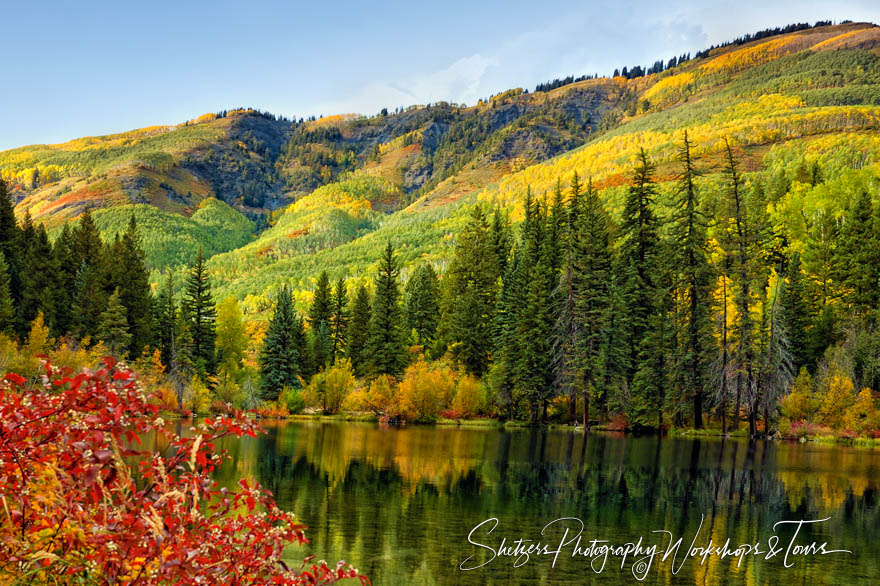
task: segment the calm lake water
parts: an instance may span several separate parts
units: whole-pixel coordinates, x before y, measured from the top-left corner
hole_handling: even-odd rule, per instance
[[[621,558],[610,554],[601,574],[590,568],[592,556],[574,555],[575,542],[563,548],[552,568],[553,555],[532,555],[522,567],[514,567],[516,557],[498,557],[481,568],[464,572],[458,567],[471,555],[471,566],[490,560],[504,537],[512,548],[516,539],[540,540],[557,550],[566,526],[573,534],[577,521],[559,522],[540,534],[543,527],[557,518],[574,517],[584,522],[580,548],[587,551],[595,538],[619,545],[643,539],[642,546],[658,545],[662,554],[653,560],[643,584],[880,584],[880,451],[845,447],[712,439],[666,439],[523,429],[517,430],[413,426],[399,429],[352,423],[285,422],[269,425],[267,435],[224,443],[234,460],[217,472],[222,483],[231,483],[241,476],[252,477],[274,492],[281,507],[294,511],[309,528],[310,552],[330,561],[344,559],[371,577],[374,584],[637,584],[632,569],[645,569],[632,554],[621,567]],[[786,568],[785,552],[795,532],[792,524],[776,528],[778,554],[766,560],[767,545],[778,521],[828,519],[823,523],[801,527],[795,544],[828,543],[826,549],[850,550],[852,554],[789,555]],[[761,556],[686,558],[690,546],[722,545],[730,537],[730,549],[757,542]],[[670,541],[661,528],[683,539],[674,563],[660,560]],[[492,517],[499,521],[492,534],[485,525],[472,538],[484,548],[467,542],[472,528]]]

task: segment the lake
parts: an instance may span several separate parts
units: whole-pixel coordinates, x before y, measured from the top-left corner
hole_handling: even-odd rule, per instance
[[[880,501],[880,450],[839,446],[738,440],[638,437],[597,433],[588,435],[562,430],[412,426],[395,429],[360,423],[282,422],[267,424],[267,435],[223,442],[233,459],[216,473],[220,482],[231,484],[242,476],[253,477],[274,493],[280,507],[294,511],[309,528],[310,552],[330,561],[344,559],[372,578],[374,584],[639,584],[632,572],[643,572],[644,584],[880,584]],[[558,550],[561,539],[569,542],[556,557],[547,554],[516,557],[515,540],[540,540]],[[644,548],[657,544],[659,556],[628,555],[621,570],[621,548],[640,539]],[[722,546],[729,537],[728,555],[687,556],[691,547]],[[671,539],[656,530],[666,530],[683,541],[676,556],[660,561]],[[851,554],[789,549],[793,537],[795,546],[826,543],[825,550],[850,550]],[[776,522],[827,519],[821,523],[773,527]],[[756,544],[761,553],[730,553],[742,544]],[[469,544],[469,532],[491,517],[499,520],[476,529]],[[776,535],[775,556],[765,551]],[[602,544],[601,539],[617,548],[603,553]],[[573,538],[582,521],[581,542]],[[468,571],[459,569],[464,566],[484,566]],[[504,537],[506,549],[496,555]]]

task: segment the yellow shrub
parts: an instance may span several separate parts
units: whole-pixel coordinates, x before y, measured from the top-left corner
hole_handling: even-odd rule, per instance
[[[791,393],[783,398],[780,405],[782,415],[791,421],[812,421],[815,417],[818,406],[817,402],[812,393],[812,379],[806,368],[802,368],[793,385]]]
[[[314,407],[320,408],[324,414],[333,414],[337,413],[348,395],[355,388],[356,382],[350,360],[343,359],[327,369],[313,376],[311,381],[305,391],[304,396],[306,403]]]
[[[459,380],[455,390],[455,396],[452,402],[452,409],[458,417],[466,418],[485,413],[487,401],[487,395],[485,387],[479,379],[470,375],[464,375]]]
[[[455,385],[455,374],[449,366],[444,364],[432,365],[421,358],[415,363],[408,367],[399,386],[399,397],[401,413],[406,419],[413,421],[433,421],[442,409],[447,406],[452,396]]]
[[[821,395],[818,416],[819,422],[834,429],[841,429],[844,425],[844,415],[855,402],[856,397],[852,380],[844,374],[835,373],[828,376],[828,386]]]
[[[868,388],[863,388],[859,393],[854,403],[846,412],[844,416],[843,421],[845,428],[860,433],[860,434],[875,429],[877,425],[877,415],[871,390]]]

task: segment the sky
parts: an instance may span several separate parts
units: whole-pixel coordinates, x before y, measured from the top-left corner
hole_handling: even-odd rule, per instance
[[[340,113],[376,114],[380,109],[443,100],[468,104],[513,87],[532,89],[537,83],[566,75],[609,74],[617,67],[649,64],[763,29],[795,22],[826,20],[880,21],[880,3],[876,0],[706,0],[624,1],[520,0],[367,2],[237,0],[150,0],[77,1],[1,0],[0,41],[4,63],[0,92],[0,150],[29,144],[52,143],[160,124],[177,124],[205,113],[245,106],[293,117]]]

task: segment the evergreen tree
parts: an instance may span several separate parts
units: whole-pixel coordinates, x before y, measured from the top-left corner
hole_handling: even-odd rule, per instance
[[[53,254],[55,258],[55,264],[58,268],[57,279],[60,285],[57,289],[56,305],[59,309],[56,316],[56,328],[59,333],[65,334],[74,332],[75,317],[72,307],[75,295],[75,286],[78,267],[74,254],[74,234],[69,224],[65,223],[62,227],[61,231],[53,246]]]
[[[664,325],[667,316],[657,315],[661,310],[660,304],[667,292],[663,291],[659,278],[661,271],[659,264],[661,245],[658,222],[655,212],[656,184],[653,178],[654,166],[648,159],[645,151],[641,148],[633,177],[633,183],[628,192],[622,219],[621,267],[628,309],[623,321],[626,326],[625,336],[629,350],[629,374],[632,403],[630,418],[636,425],[661,425],[665,371],[662,367],[662,334],[655,329]]]
[[[322,271],[317,282],[312,303],[309,309],[309,321],[311,329],[311,338],[312,356],[316,371],[322,369],[330,362],[332,345],[330,323],[333,312],[332,290],[326,271]]]
[[[415,332],[415,343],[426,346],[433,342],[436,333],[439,316],[439,283],[437,275],[432,265],[428,264],[423,264],[418,266],[413,274],[407,282],[405,289],[405,303],[406,325],[408,331]]]
[[[375,281],[375,292],[373,300],[367,348],[370,373],[375,375],[384,374],[398,374],[403,371],[407,361],[406,337],[403,328],[403,312],[400,305],[399,270],[390,241],[380,261],[379,271]]]
[[[159,296],[157,311],[157,334],[158,346],[160,350],[162,363],[170,368],[175,352],[175,336],[177,329],[178,312],[173,290],[172,272],[168,270],[165,284]]]
[[[732,257],[732,276],[734,280],[733,296],[737,309],[734,331],[735,342],[732,359],[736,370],[736,391],[734,403],[734,413],[733,428],[737,429],[741,402],[744,397],[748,402],[753,436],[755,422],[754,411],[756,394],[753,368],[755,335],[752,311],[754,304],[752,282],[756,272],[754,265],[756,256],[757,233],[750,217],[738,165],[729,142],[725,140],[726,150],[726,162],[724,173],[728,184],[726,229],[731,233],[725,240],[729,243],[729,249],[725,252]]]
[[[106,278],[111,271],[105,271],[105,260],[110,261],[110,266],[115,266],[115,259],[112,254],[106,252],[99,233],[88,208],[80,216],[77,227],[73,230],[65,256],[76,270],[71,303],[72,311],[71,330],[80,337],[96,334],[101,314],[106,306],[108,295],[105,288],[111,280]]]
[[[523,286],[524,278],[522,268],[523,263],[520,243],[516,242],[510,259],[506,266],[496,304],[495,318],[493,324],[493,364],[489,377],[496,396],[496,402],[509,419],[514,417],[519,397],[516,392],[513,367],[519,354],[517,329],[520,313],[523,309]],[[526,207],[526,225],[529,219],[529,207]]]
[[[367,373],[368,357],[366,351],[369,335],[369,330],[371,319],[371,303],[370,294],[362,283],[357,288],[352,308],[350,326],[349,324],[347,353],[357,377],[363,376]]]
[[[547,405],[553,393],[553,368],[551,348],[553,337],[553,302],[551,296],[557,277],[553,268],[554,249],[552,219],[547,212],[546,206],[536,202],[528,223],[523,226],[520,270],[523,288],[523,306],[517,313],[514,334],[516,338],[517,354],[512,357],[511,370],[516,390],[528,401],[532,421],[536,422],[546,416]]]
[[[21,286],[19,278],[20,262],[19,254],[22,249],[22,232],[19,226],[14,213],[14,205],[4,182],[0,178],[0,251],[3,255],[7,264],[8,270],[10,291],[12,295],[13,303],[16,304],[20,298]]]
[[[488,367],[494,306],[497,294],[497,280],[500,275],[496,249],[489,226],[481,206],[475,206],[466,224],[458,236],[452,261],[447,276],[449,280],[446,298],[444,302],[445,339],[452,354],[469,372],[478,376],[482,375]]]
[[[877,310],[880,305],[880,245],[876,236],[880,228],[880,216],[874,209],[870,195],[865,191],[861,191],[852,204],[840,234],[840,240],[835,261],[837,266],[838,279],[844,290],[846,300],[857,316],[865,316]]]
[[[333,309],[330,321],[331,336],[332,342],[331,360],[334,365],[337,360],[345,355],[347,335],[350,316],[348,307],[349,303],[347,289],[344,278],[340,277],[336,284],[333,294],[332,302]]]
[[[683,393],[692,393],[694,427],[700,430],[703,426],[703,404],[712,344],[711,335],[711,269],[708,259],[708,245],[707,228],[704,215],[700,210],[695,180],[698,175],[691,156],[691,143],[685,130],[678,158],[682,168],[677,205],[673,218],[672,236],[675,253],[675,285],[678,301],[677,321],[680,331],[676,363],[683,375]]]
[[[131,340],[126,313],[126,308],[122,305],[120,292],[117,288],[108,300],[107,307],[101,315],[99,325],[96,334],[99,340],[103,341],[111,352],[116,355],[122,357],[126,357]]]
[[[0,334],[11,334],[14,328],[15,312],[10,289],[10,280],[8,266],[6,262],[4,254],[0,250]]]
[[[64,285],[58,282],[58,267],[44,226],[34,227],[28,214],[26,215],[23,232],[22,271],[20,276],[21,290],[18,308],[18,331],[22,336],[29,330],[29,325],[36,317],[38,313],[43,312],[45,322],[52,332],[57,333],[56,323],[58,288]]]
[[[200,374],[213,374],[215,366],[216,310],[211,292],[211,286],[202,252],[200,248],[195,264],[189,273],[181,306],[183,317],[192,338],[191,355],[193,365]]]
[[[264,400],[275,401],[285,387],[298,387],[303,345],[302,321],[295,315],[290,291],[285,284],[278,295],[275,310],[271,319],[259,360],[262,376],[261,396]]]
[[[594,394],[599,402],[600,409],[603,414],[607,406],[608,379],[604,378],[608,353],[604,351],[612,325],[611,321],[612,245],[610,231],[610,220],[590,181],[576,221],[571,263],[574,283],[574,311],[579,321],[576,354],[576,363],[583,380],[584,406],[584,428],[589,428],[589,415],[590,395]],[[576,188],[573,182],[572,191]]]
[[[130,356],[138,356],[149,344],[152,337],[152,300],[149,279],[142,242],[134,216],[132,215],[121,241],[121,255],[117,258],[120,299],[126,310],[131,340],[129,350]]]
[[[511,231],[509,217],[498,206],[493,211],[492,230],[492,239],[499,267],[499,274],[503,275],[506,269],[509,256],[511,249]]]
[[[782,288],[781,312],[791,351],[792,372],[799,372],[802,367],[812,365],[809,342],[811,315],[808,296],[801,268],[800,254],[794,253],[788,265],[786,286]]]

